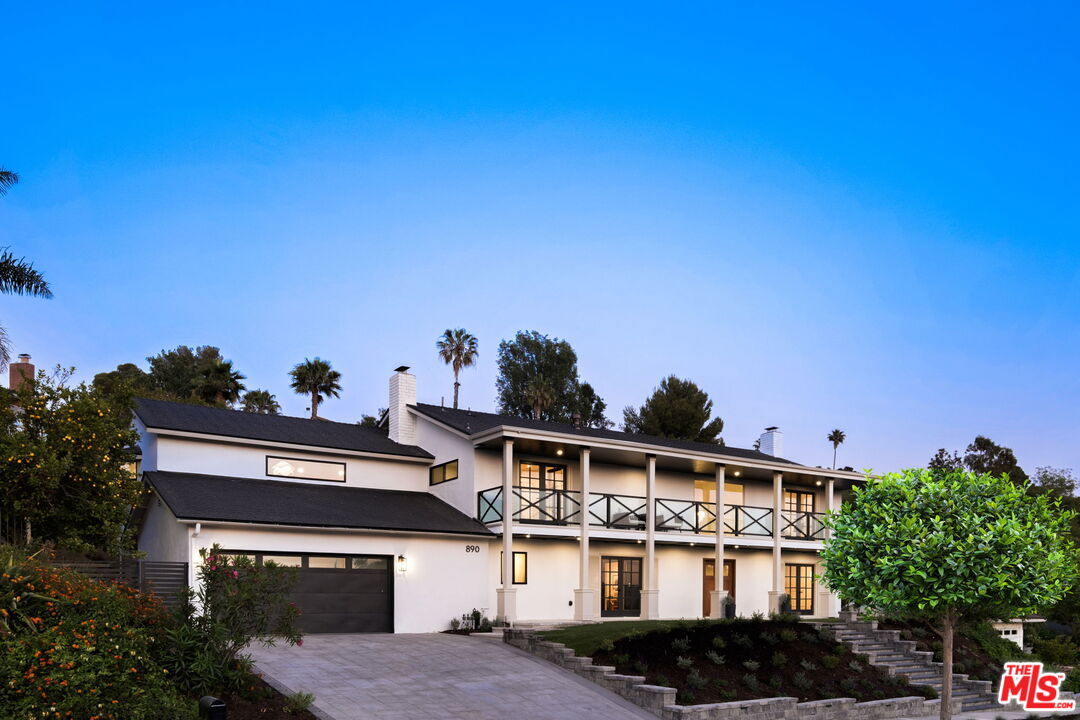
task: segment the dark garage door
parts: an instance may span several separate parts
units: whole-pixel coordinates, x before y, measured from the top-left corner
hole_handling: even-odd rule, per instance
[[[259,553],[258,558],[260,562],[272,560],[280,564],[298,567],[298,577],[291,598],[302,611],[299,621],[300,628],[306,633],[340,633],[393,632],[393,602],[392,565],[390,556],[298,555],[289,555],[274,553]]]

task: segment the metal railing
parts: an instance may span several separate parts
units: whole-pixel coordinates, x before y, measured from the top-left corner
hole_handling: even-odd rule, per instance
[[[514,486],[512,504],[514,521],[526,524],[575,525],[581,521],[581,491],[541,489]],[[590,526],[627,530],[646,530],[647,502],[645,497],[603,493],[589,493],[587,511]],[[708,502],[657,498],[655,510],[656,531],[699,534],[711,534],[716,532],[716,504]],[[731,536],[772,537],[774,529],[773,508],[733,505],[724,508],[724,533]],[[819,540],[824,538],[823,513],[781,511],[780,536],[790,539]],[[494,487],[478,492],[478,519],[485,524],[502,522],[502,487]]]

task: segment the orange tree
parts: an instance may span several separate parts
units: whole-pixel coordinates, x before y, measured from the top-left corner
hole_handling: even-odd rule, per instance
[[[73,571],[53,568],[8,546],[0,549],[0,704],[5,718],[76,718],[80,720],[156,720],[164,717],[182,719],[193,717],[193,704],[180,696],[166,669],[155,659],[162,653],[157,640],[169,619],[157,600],[122,585],[95,581]]]
[[[953,637],[958,623],[966,620],[1015,617],[1054,605],[1074,586],[1078,576],[1076,551],[1068,536],[1073,513],[1060,507],[1059,501],[1047,495],[1033,497],[1006,475],[996,476],[959,471],[942,472],[914,469],[869,479],[865,487],[855,489],[855,498],[825,520],[832,531],[823,548],[824,583],[847,600],[893,616],[931,621],[943,638],[943,681],[941,720],[950,718]]]
[[[34,381],[25,383],[0,404],[0,460],[4,481],[0,486],[1,509],[27,521],[27,539],[48,540],[75,550],[101,549],[115,552],[130,544],[132,528],[127,528],[127,520],[142,491],[141,481],[130,471],[138,436],[131,426],[131,409],[115,404],[101,391],[83,384],[69,387],[65,381],[69,373],[49,375],[40,372]]]

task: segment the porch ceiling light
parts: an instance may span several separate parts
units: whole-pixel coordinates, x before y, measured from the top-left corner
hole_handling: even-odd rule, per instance
[[[397,569],[398,573],[403,574],[407,573],[408,565],[408,561],[405,555],[397,555]]]
[[[820,486],[822,485],[822,481],[819,479],[817,479],[815,484],[818,486]]]
[[[735,470],[733,474],[734,474],[735,477],[739,477],[741,475],[741,471],[739,470]]]
[[[564,450],[561,448],[559,448],[555,450],[557,456],[561,456],[564,454]]]

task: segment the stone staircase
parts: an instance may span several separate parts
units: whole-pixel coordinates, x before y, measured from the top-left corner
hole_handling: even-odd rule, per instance
[[[815,623],[819,630],[848,646],[853,652],[867,657],[870,664],[884,669],[891,675],[902,676],[914,685],[933,687],[940,697],[944,687],[942,663],[933,662],[933,653],[916,650],[916,642],[901,640],[900,631],[878,629],[876,621],[863,622]],[[954,673],[952,685],[953,706],[963,712],[998,711],[1007,709],[998,703],[990,681],[971,680],[967,675]]]

